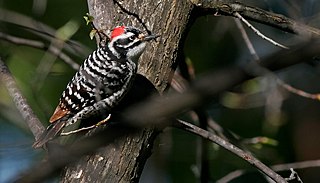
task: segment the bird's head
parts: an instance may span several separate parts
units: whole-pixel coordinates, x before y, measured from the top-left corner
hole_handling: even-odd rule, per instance
[[[155,39],[159,36],[155,35],[148,35],[144,33],[140,30],[134,27],[118,26],[112,30],[110,38],[111,38],[109,45],[109,49],[116,55],[120,56],[121,57],[126,57],[131,60],[136,62],[137,61],[144,50],[147,42]]]

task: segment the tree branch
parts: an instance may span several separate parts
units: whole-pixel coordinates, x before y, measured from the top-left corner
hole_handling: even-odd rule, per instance
[[[1,58],[0,59],[0,80],[6,87],[16,106],[31,131],[36,139],[40,136],[45,129],[44,127],[32,110],[28,104],[25,98],[22,94],[20,90],[18,88],[15,81],[11,75],[11,74],[4,62],[3,62]]]
[[[234,13],[237,12],[243,17],[247,19],[277,28],[286,32],[293,33],[307,37],[316,36],[320,36],[320,30],[316,28],[311,27],[298,22],[282,15],[266,11],[256,7],[252,7],[234,0],[216,0],[212,1],[206,0],[190,0],[194,5],[202,9],[208,10],[204,14],[219,14],[227,16],[235,16]]]
[[[209,132],[189,123],[179,120],[178,119],[174,125],[174,126],[200,136],[201,137],[209,140],[215,143],[229,151],[246,161],[258,169],[273,180],[278,183],[286,183],[285,179],[284,179],[279,175],[272,170],[250,154],[233,145],[225,140],[216,135]]]

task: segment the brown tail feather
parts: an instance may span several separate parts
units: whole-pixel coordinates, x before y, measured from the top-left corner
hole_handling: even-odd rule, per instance
[[[49,125],[45,132],[40,136],[40,138],[35,141],[33,145],[33,148],[39,148],[41,147],[50,140],[54,138],[57,134],[59,134],[64,126],[65,126],[66,122],[65,120],[59,120]]]

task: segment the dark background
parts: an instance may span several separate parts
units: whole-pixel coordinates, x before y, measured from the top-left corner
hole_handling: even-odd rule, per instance
[[[270,138],[265,144],[260,143],[247,146],[260,160],[269,165],[317,159],[320,157],[320,117],[319,112],[320,106],[318,101],[304,98],[287,92],[270,77],[260,77],[245,82],[233,92],[227,92],[205,108],[212,118],[225,128],[245,139],[262,136]],[[0,40],[0,55],[5,61],[16,80],[18,85],[39,118],[46,125],[58,102],[59,97],[75,71],[61,60],[56,59],[47,76],[43,78],[39,75],[40,62],[46,62],[46,51],[23,46],[19,46]],[[248,62],[252,59],[233,18],[220,16],[206,16],[198,19],[190,30],[185,47],[186,60],[194,65],[196,77],[204,73],[232,65],[240,65]],[[172,129],[166,129],[157,139],[154,149],[154,153],[148,162],[140,182],[196,182],[197,171],[196,164],[196,146],[198,138],[183,131]],[[42,159],[43,151],[32,149],[33,137],[14,105],[2,83],[0,83],[0,182],[5,182],[11,180],[21,172]],[[70,38],[84,44],[89,49],[82,53],[70,55],[79,65],[88,53],[96,48],[95,41],[89,38],[90,27],[86,25],[83,16],[88,12],[86,2],[74,0],[65,1],[59,0],[52,1],[2,0],[0,4],[1,8],[22,14],[57,29],[71,21],[78,25],[80,29]],[[266,0],[257,2],[248,0],[248,4],[260,7],[266,10],[282,14],[295,20],[319,28],[319,2],[313,0],[277,1]],[[317,93],[320,89],[318,85],[320,80],[318,58],[296,65],[277,73],[280,78],[291,85],[311,93]],[[215,181],[233,170],[251,168],[248,164],[226,151],[213,144],[209,148],[210,179]],[[277,30],[268,26],[251,23],[267,36],[289,47],[299,42],[301,38],[297,36]],[[0,32],[20,37],[38,40],[44,39],[19,26],[0,20]],[[280,49],[260,38],[247,28],[245,28],[258,54],[262,58]],[[305,182],[316,182],[320,179],[319,168],[310,168],[297,171]],[[232,182],[263,182],[262,176],[258,173],[249,173]],[[283,175],[288,176],[290,172],[283,172]],[[4,13],[0,10],[0,16]]]

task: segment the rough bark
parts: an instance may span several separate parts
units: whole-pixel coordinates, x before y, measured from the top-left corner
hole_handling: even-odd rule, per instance
[[[146,50],[140,59],[139,68],[139,72],[151,81],[160,93],[164,91],[168,84],[183,40],[184,32],[186,29],[193,6],[189,1],[175,0],[163,0],[159,1],[149,0],[114,1],[96,0],[88,0],[89,13],[95,18],[94,23],[97,28],[101,30],[109,30],[118,25],[130,25],[144,29],[139,20],[140,19],[153,34],[157,34],[161,36],[159,40],[148,45]],[[75,164],[67,168],[62,177],[62,182],[138,182],[145,163],[147,159],[151,154],[152,145],[157,132],[152,129],[142,129],[137,131],[117,140],[116,144],[112,144],[100,149],[95,154],[84,157]]]

